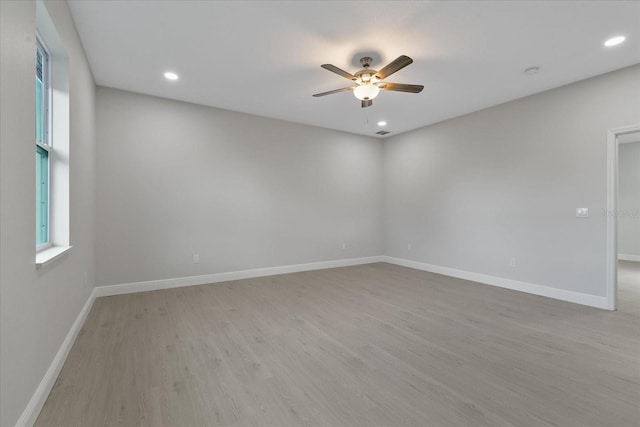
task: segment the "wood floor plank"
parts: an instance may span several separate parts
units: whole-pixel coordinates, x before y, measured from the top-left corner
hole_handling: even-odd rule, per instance
[[[94,304],[35,426],[197,426],[364,426],[368,427],[423,426],[525,427],[532,426],[638,426],[640,394],[640,263],[620,262],[619,311],[610,312],[383,263],[249,279],[216,284],[100,298]]]

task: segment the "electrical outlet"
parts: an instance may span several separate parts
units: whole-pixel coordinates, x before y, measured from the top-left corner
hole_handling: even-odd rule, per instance
[[[576,217],[579,218],[588,218],[589,216],[589,209],[587,208],[577,208],[576,211]]]
[[[517,268],[517,261],[516,257],[511,257],[510,260],[510,266],[515,268],[516,266]]]
[[[193,254],[193,263],[196,264],[200,262],[200,258],[199,254]]]
[[[342,250],[346,250],[347,249],[347,245],[346,243],[342,243]]]
[[[410,243],[408,243],[407,248],[408,251],[411,251],[412,249],[412,244]]]

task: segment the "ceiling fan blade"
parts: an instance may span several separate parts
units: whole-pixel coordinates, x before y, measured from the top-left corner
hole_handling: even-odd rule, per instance
[[[328,95],[354,89],[354,87],[347,87],[343,88],[330,91],[320,93],[312,95],[314,97],[319,97]]]
[[[356,77],[353,75],[331,64],[322,64],[321,67],[327,70],[335,73],[350,80],[356,80]]]
[[[368,107],[372,105],[372,100],[362,100],[361,103],[361,107],[364,108]]]
[[[384,83],[378,86],[381,88],[379,89],[386,90],[403,92],[414,93],[419,93],[423,90],[424,86],[422,85],[403,84],[391,83]]]
[[[409,65],[414,61],[410,57],[403,55],[401,55],[382,69],[378,71],[376,75],[380,80],[384,79],[392,74]]]

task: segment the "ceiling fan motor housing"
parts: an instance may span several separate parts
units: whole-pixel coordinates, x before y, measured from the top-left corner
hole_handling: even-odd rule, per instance
[[[359,84],[376,83],[379,79],[374,77],[378,70],[369,69],[372,59],[371,57],[364,57],[360,59],[360,62],[364,68],[354,74],[356,83]]]

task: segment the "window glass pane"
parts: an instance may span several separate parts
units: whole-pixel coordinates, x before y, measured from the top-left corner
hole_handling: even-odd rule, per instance
[[[36,88],[36,119],[35,134],[37,142],[45,143],[45,120],[46,116],[45,103],[45,92],[44,75],[45,67],[44,69],[45,58],[43,53],[39,47],[36,51],[36,76],[35,80]]]
[[[44,86],[42,81],[36,78],[36,141],[44,144],[44,117],[43,104]]]
[[[47,132],[48,122],[48,97],[49,73],[48,64],[49,56],[42,43],[38,37],[36,47],[36,70],[35,74],[36,86],[36,105],[35,103],[36,117],[35,129],[36,137],[36,244],[38,245],[49,242],[49,152],[47,148],[49,144]]]
[[[37,39],[35,68],[35,114],[36,160],[36,244],[43,244],[49,242],[49,181],[49,152],[46,148],[48,144],[47,130],[48,126],[48,55],[41,41]]]
[[[48,233],[48,180],[49,176],[48,169],[48,152],[42,148],[37,146],[36,149],[36,244],[41,244],[49,242]]]

